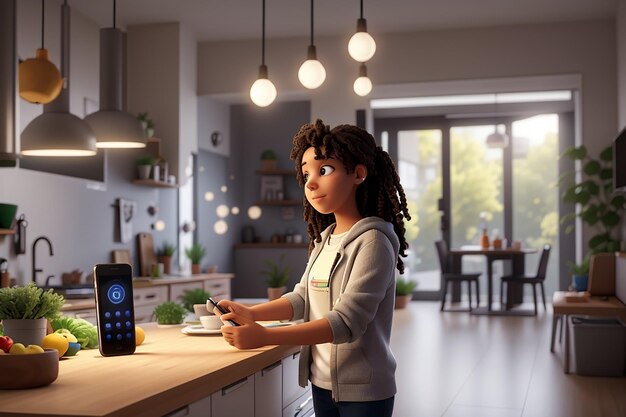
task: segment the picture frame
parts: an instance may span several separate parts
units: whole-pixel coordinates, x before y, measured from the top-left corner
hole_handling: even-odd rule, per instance
[[[261,178],[261,191],[260,198],[262,201],[279,200],[284,200],[283,177],[279,175],[263,175]]]

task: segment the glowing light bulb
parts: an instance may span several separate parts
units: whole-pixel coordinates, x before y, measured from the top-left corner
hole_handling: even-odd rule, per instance
[[[365,62],[371,59],[374,55],[376,51],[376,43],[372,36],[367,31],[359,31],[354,34],[349,41],[348,46],[348,52],[353,59],[359,62]]]

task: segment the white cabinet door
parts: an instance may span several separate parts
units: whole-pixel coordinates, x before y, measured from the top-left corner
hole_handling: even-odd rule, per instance
[[[212,417],[254,417],[254,376],[252,375],[225,387],[211,395],[211,405]]]
[[[304,394],[299,397],[294,401],[283,409],[282,417],[308,417],[314,415],[313,401],[311,392],[308,389]]]
[[[230,284],[231,279],[225,278],[227,279],[208,279],[204,281],[204,289],[210,294],[212,298],[218,301],[222,299],[231,299]]]
[[[294,354],[282,359],[283,389],[283,407],[286,407],[306,392],[310,390],[310,386],[303,388],[299,386],[298,379],[298,366],[300,355],[299,351]]]
[[[173,412],[167,414],[163,417],[211,417],[211,395],[204,398],[179,409]]]
[[[168,300],[168,287],[160,284],[159,286],[135,288],[133,290],[135,313],[135,323],[146,323],[152,321],[152,315],[155,307],[163,302]]]
[[[254,374],[254,393],[255,417],[274,417],[282,415],[282,362],[279,361]]]

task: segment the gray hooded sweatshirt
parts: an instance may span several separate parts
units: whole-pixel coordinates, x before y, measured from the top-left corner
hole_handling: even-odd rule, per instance
[[[343,238],[330,274],[329,313],[324,317],[329,321],[333,335],[330,360],[331,366],[332,396],[335,401],[370,401],[381,400],[394,396],[396,392],[395,375],[396,361],[389,347],[395,298],[395,275],[399,246],[399,241],[392,224],[377,217],[367,217],[356,223]],[[303,275],[293,291],[283,296],[291,303],[294,311],[293,320],[302,319],[309,321],[308,274],[330,232],[334,229],[332,225],[322,233],[322,241],[316,244],[310,256]],[[312,357],[310,346],[302,346],[299,367],[299,384],[304,387],[308,382]]]

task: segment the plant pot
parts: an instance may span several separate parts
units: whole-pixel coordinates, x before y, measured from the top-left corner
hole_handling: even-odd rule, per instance
[[[149,179],[152,165],[139,165],[137,166],[138,178],[141,179]]]
[[[21,343],[26,346],[32,344],[41,346],[43,338],[46,336],[48,319],[42,318],[40,319],[6,319],[2,321],[4,328],[5,335],[11,337],[15,343]]]
[[[586,291],[588,286],[588,275],[574,275],[573,278],[573,286],[575,287],[577,292],[579,292]]]
[[[286,287],[282,286],[284,287],[271,288],[267,288],[268,298],[269,301],[271,301],[279,298],[285,293]]]
[[[395,309],[402,309],[406,308],[409,302],[410,302],[412,298],[412,294],[407,294],[409,295],[396,295],[395,300]]]
[[[264,159],[266,160],[261,160],[261,170],[264,171],[269,171],[276,170],[277,168],[277,160],[273,159],[272,160]]]
[[[163,263],[164,267],[163,273],[167,275],[171,274],[172,260],[172,256],[159,256],[158,259],[159,263]]]
[[[192,274],[200,274],[201,272],[201,265],[199,264],[192,264],[191,269]]]

